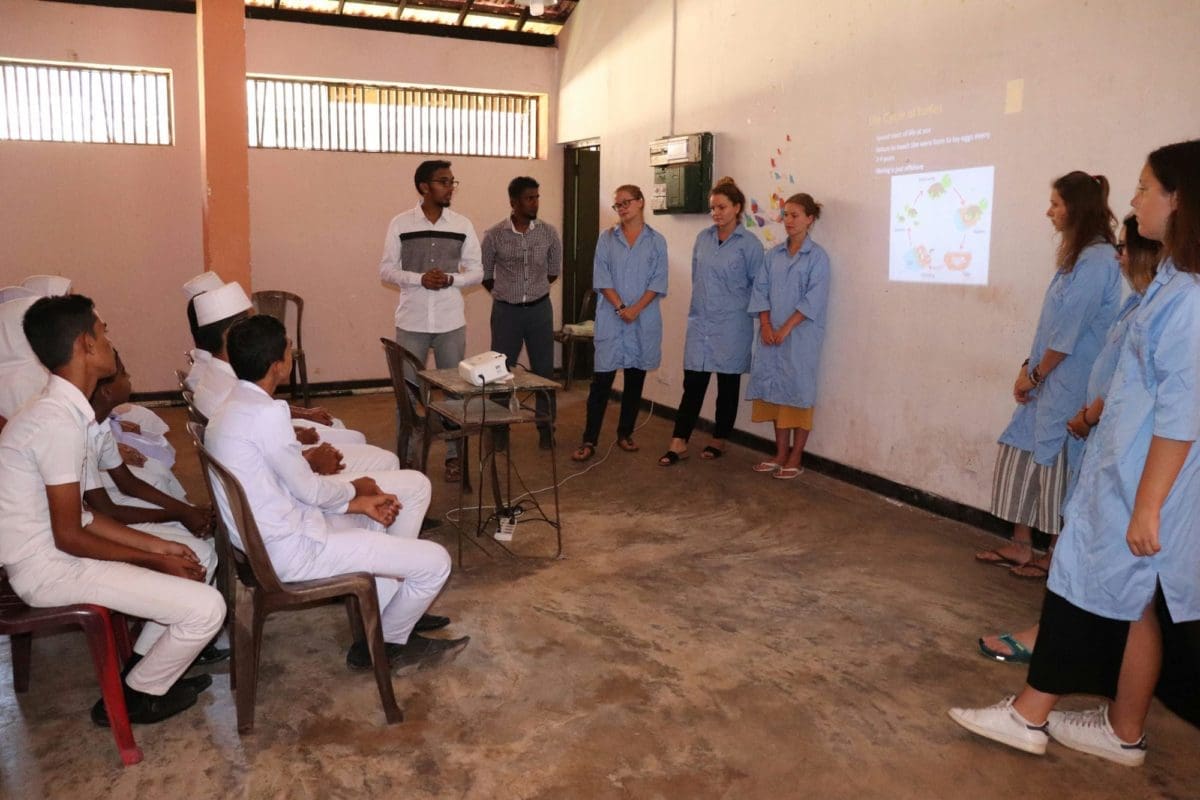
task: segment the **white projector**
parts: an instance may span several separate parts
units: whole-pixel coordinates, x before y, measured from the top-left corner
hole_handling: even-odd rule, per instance
[[[510,380],[514,376],[508,371],[504,354],[492,351],[487,351],[468,358],[461,361],[458,366],[459,374],[462,379],[476,386],[499,381]]]

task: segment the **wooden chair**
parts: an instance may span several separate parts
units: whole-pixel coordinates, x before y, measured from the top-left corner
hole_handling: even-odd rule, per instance
[[[426,423],[429,388],[416,374],[425,367],[416,356],[391,339],[381,337],[380,341],[383,346],[397,406],[397,428],[396,453],[403,467],[411,467],[425,472],[430,442],[423,441],[418,463],[410,464],[408,454],[413,435],[422,436]]]
[[[12,589],[4,570],[0,567],[0,635],[9,635],[12,653],[13,686],[17,693],[26,693],[29,687],[31,667],[32,635],[37,631],[73,626],[81,628],[86,635],[112,732],[123,764],[127,766],[143,761],[143,752],[135,742],[128,717],[121,674],[122,666],[132,652],[126,619],[123,615],[98,605],[80,604],[60,607],[34,608],[25,604]]]
[[[302,342],[302,321],[304,302],[300,296],[283,290],[264,290],[254,292],[251,297],[251,301],[258,313],[273,317],[281,322],[288,330],[293,346],[293,364],[290,381],[292,400],[296,400],[298,388],[303,398],[303,406],[310,407],[310,398],[305,353]],[[289,308],[294,308],[295,328],[291,328],[288,323]]]
[[[577,330],[569,330],[565,326],[554,334],[554,339],[562,344],[566,368],[566,376],[564,390],[569,392],[575,369],[577,348],[581,343],[594,342],[594,332],[585,332]],[[595,312],[596,294],[594,290],[588,289],[582,297],[578,314],[576,318],[576,324],[582,323],[594,319]]]
[[[191,421],[203,426],[207,425],[208,421],[204,414],[199,411],[195,404],[194,395],[192,391],[186,389],[182,389],[181,394],[186,406],[190,423]]]
[[[242,591],[236,593],[231,670],[239,732],[246,733],[253,730],[257,679],[263,625],[267,616],[274,612],[302,608],[338,599],[345,601],[355,640],[367,642],[386,719],[389,724],[403,722],[403,714],[396,702],[383,636],[374,576],[365,571],[312,580],[293,582],[281,582],[273,567],[240,482],[209,454],[202,443],[203,433],[195,426],[188,426],[195,440],[203,474],[213,499],[225,498],[234,525],[244,549],[235,548],[223,513],[218,523],[221,552],[233,563]]]

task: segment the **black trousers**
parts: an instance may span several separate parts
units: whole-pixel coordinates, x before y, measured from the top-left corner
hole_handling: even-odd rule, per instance
[[[609,395],[616,375],[616,371],[594,373],[587,402],[587,416],[583,442],[595,445],[603,422]],[[631,435],[634,429],[641,400],[646,374],[645,370],[633,368],[624,368],[624,386],[617,429],[617,438],[625,438]]]
[[[509,370],[516,364],[523,346],[528,352],[531,372],[546,378],[553,378],[553,311],[548,295],[531,305],[522,306],[505,303],[497,300],[493,302],[491,318],[492,350],[505,354]],[[556,414],[555,399],[553,393],[537,392],[536,397],[536,411],[541,416],[549,416],[552,420]],[[539,423],[539,430],[550,426],[545,423]]]
[[[676,416],[673,437],[688,441],[694,429],[705,397],[712,373],[689,370],[684,370],[683,393]],[[741,374],[717,373],[717,391],[715,421],[713,439],[726,440],[733,429],[736,418],[740,387]]]

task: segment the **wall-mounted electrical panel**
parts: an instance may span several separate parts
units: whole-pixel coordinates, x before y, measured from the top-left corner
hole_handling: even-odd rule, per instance
[[[650,206],[654,214],[682,213],[708,213],[708,195],[712,187],[713,151],[713,134],[708,132],[668,137],[650,142],[650,159],[654,172],[654,183],[652,189]]]

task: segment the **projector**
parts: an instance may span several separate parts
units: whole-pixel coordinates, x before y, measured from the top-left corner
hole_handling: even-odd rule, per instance
[[[487,351],[468,358],[461,361],[458,366],[459,375],[464,380],[473,385],[478,386],[493,382],[509,380],[514,376],[508,371],[504,354],[492,351]]]

